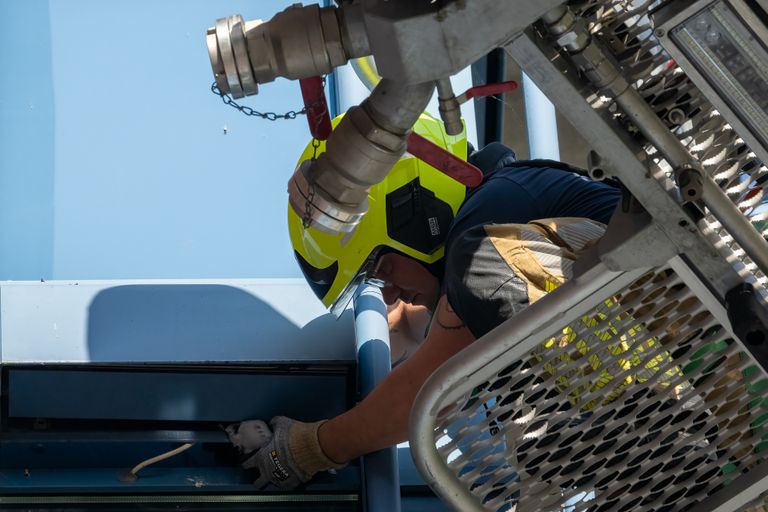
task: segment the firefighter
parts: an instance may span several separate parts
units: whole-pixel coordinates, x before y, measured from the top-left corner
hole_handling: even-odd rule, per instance
[[[389,321],[395,342],[394,357],[399,363],[379,386],[354,408],[332,419],[306,423],[284,417],[272,418],[269,426],[258,419],[229,427],[230,440],[248,456],[243,466],[256,469],[258,488],[270,483],[287,490],[307,481],[319,472],[340,468],[352,459],[406,440],[411,406],[422,384],[440,364],[571,277],[573,263],[588,246],[601,237],[622,192],[609,184],[593,182],[569,166],[549,160],[517,161],[512,150],[495,142],[470,155],[465,133],[455,136],[446,135],[441,122],[424,113],[413,130],[482,170],[485,176],[479,187],[469,189],[409,154],[401,158],[384,180],[369,191],[369,211],[350,235],[329,234],[306,224],[289,206],[289,229],[295,256],[308,283],[323,304],[336,312],[345,309],[359,284],[367,278],[382,286],[382,294],[389,307]],[[299,161],[311,158],[313,151],[309,145]]]

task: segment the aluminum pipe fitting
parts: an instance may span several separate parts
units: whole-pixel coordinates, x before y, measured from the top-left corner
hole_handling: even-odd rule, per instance
[[[231,94],[235,99],[258,93],[258,84],[268,83],[279,77],[298,79],[327,74],[336,67],[345,64],[349,59],[371,54],[359,5],[347,5],[343,8],[330,7],[324,8],[314,5],[303,6],[297,4],[287,8],[265,23],[260,20],[246,21],[239,15],[219,19],[214,27],[208,29],[206,37],[210,60],[218,88],[221,92]]]
[[[585,48],[590,40],[590,35],[585,22],[583,19],[577,19],[569,9],[563,6],[559,6],[542,16],[542,20],[547,26],[548,31],[557,38],[557,44],[571,52],[576,52]]]
[[[438,109],[447,134],[452,135],[459,135],[464,129],[461,117],[460,105],[454,93],[450,78],[444,78],[436,81],[438,96]]]
[[[333,233],[352,231],[368,209],[367,197],[370,186],[381,181],[406,150],[406,136],[392,133],[377,126],[363,107],[354,107],[349,110],[328,141],[326,149],[311,166],[303,165],[298,168],[289,182],[289,202],[299,215],[318,229]]]
[[[289,201],[291,206],[307,226],[311,225],[317,229],[330,233],[347,233],[354,229],[368,209],[368,192],[371,186],[382,181],[393,166],[406,151],[408,136],[412,127],[426,107],[434,89],[434,83],[406,85],[382,78],[369,98],[359,106],[351,108],[333,132],[327,142],[326,149],[314,162],[305,162],[297,168],[289,183]]]

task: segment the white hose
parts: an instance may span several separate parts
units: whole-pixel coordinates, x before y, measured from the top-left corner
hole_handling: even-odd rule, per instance
[[[148,466],[172,457],[194,446],[194,443],[186,443],[174,449],[146,460],[136,465],[128,474],[138,477],[138,472],[142,469]]]

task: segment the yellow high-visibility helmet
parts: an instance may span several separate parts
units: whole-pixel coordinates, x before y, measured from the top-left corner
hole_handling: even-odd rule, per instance
[[[444,243],[451,223],[466,195],[466,187],[462,184],[407,152],[393,167],[383,181],[371,187],[368,197],[369,209],[351,233],[330,234],[311,226],[305,227],[301,217],[288,204],[288,223],[291,242],[297,262],[310,286],[319,299],[337,315],[346,308],[358,286],[372,269],[381,254],[394,251],[424,263],[429,266],[440,261],[444,255]],[[466,130],[455,136],[446,134],[441,121],[427,114],[422,114],[414,127],[415,132],[458,157],[467,160]],[[310,143],[300,157],[297,167],[312,157],[314,149]],[[317,151],[318,155],[325,151],[325,143],[321,142]],[[333,120],[334,128],[340,120],[340,116]]]

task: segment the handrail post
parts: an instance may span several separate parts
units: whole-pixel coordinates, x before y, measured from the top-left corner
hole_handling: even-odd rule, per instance
[[[379,288],[364,284],[358,290],[354,299],[354,319],[360,399],[364,398],[369,393],[382,381],[391,370],[391,360],[386,306]],[[397,451],[396,446],[362,456],[362,464],[364,487],[364,510],[371,512],[377,510],[397,512],[401,511]]]

